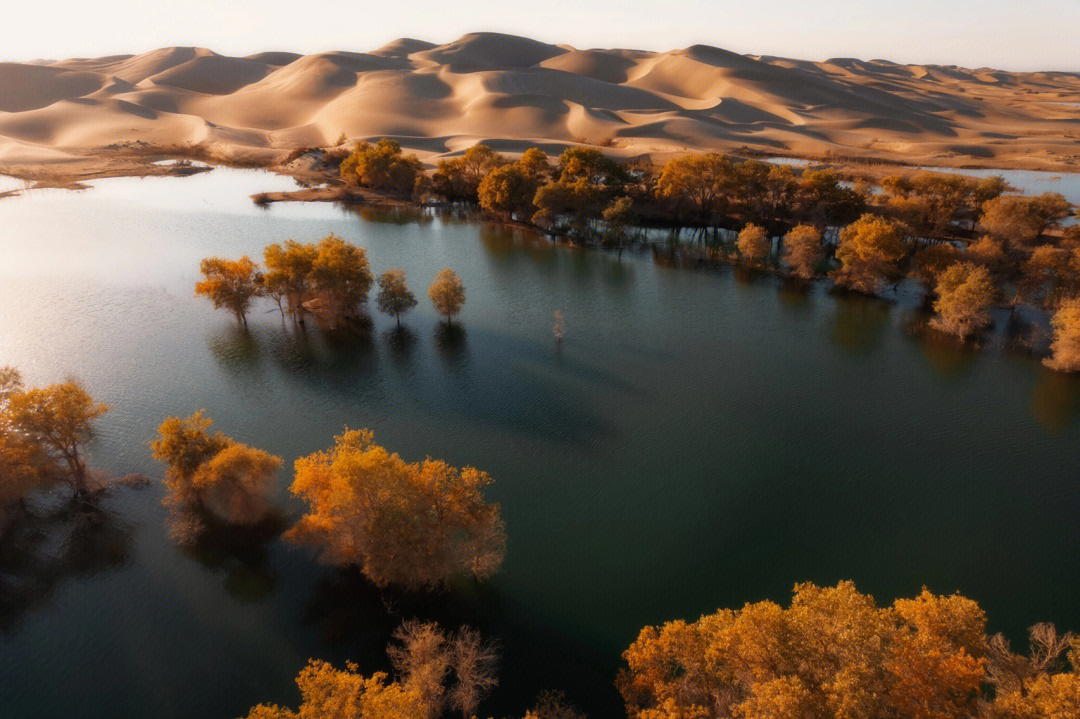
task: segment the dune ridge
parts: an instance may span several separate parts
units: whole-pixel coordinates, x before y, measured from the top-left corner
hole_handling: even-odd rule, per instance
[[[92,166],[135,150],[143,152],[199,146],[220,155],[268,165],[297,147],[333,145],[342,135],[350,139],[393,137],[428,161],[483,141],[511,153],[535,144],[552,150],[576,142],[605,145],[613,154],[662,156],[693,150],[744,150],[821,158],[825,154],[926,164],[1080,170],[1080,106],[1080,74],[1052,72],[1015,73],[983,68],[902,65],[883,60],[832,59],[821,62],[739,54],[703,45],[660,53],[621,49],[580,49],[495,33],[476,33],[440,46],[406,37],[367,53],[339,51],[305,55],[277,51],[236,58],[193,47],[162,48],[145,54],[0,65],[0,170],[13,174],[36,167]]]

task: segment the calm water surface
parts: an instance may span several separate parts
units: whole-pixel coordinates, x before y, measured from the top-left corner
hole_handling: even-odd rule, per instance
[[[247,194],[292,186],[273,175],[217,170],[185,179],[103,180],[90,193],[42,192],[0,201],[0,361],[20,367],[31,384],[79,376],[95,396],[113,405],[92,448],[92,465],[117,475],[141,471],[154,481],[147,489],[118,491],[105,501],[109,520],[93,527],[52,520],[30,537],[32,555],[0,551],[5,595],[0,603],[0,713],[5,717],[233,718],[260,701],[297,702],[293,679],[308,657],[358,661],[365,673],[386,668],[383,649],[396,623],[413,616],[473,624],[504,647],[501,686],[481,710],[484,716],[520,716],[538,691],[560,687],[595,719],[621,714],[613,682],[621,653],[642,626],[767,598],[785,601],[794,582],[852,580],[883,602],[920,591],[961,592],[981,602],[997,629],[1017,637],[1036,620],[1080,630],[1075,571],[1080,564],[1079,385],[1043,369],[1037,359],[999,349],[974,354],[910,333],[916,304],[830,296],[822,284],[800,289],[775,278],[675,269],[645,258],[572,250],[501,227],[315,205],[255,209]],[[146,448],[161,418],[203,408],[227,434],[292,459],[328,446],[343,427],[371,427],[378,441],[414,460],[428,455],[480,467],[497,478],[489,496],[501,503],[510,541],[503,571],[486,586],[463,582],[435,598],[385,595],[275,539],[216,537],[189,551],[174,547],[166,534],[158,467]],[[366,248],[375,271],[402,266],[421,300],[402,338],[381,315],[368,336],[296,332],[266,305],[252,312],[250,336],[191,292],[200,257],[257,254],[268,242],[317,239],[332,231]],[[442,330],[422,291],[444,265],[461,273],[469,296],[457,333]],[[294,517],[301,508],[286,495],[291,471],[279,476],[280,504]],[[556,309],[565,315],[566,338],[558,345],[551,330]]]

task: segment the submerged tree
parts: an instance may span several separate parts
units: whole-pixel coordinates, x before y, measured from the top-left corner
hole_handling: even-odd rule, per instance
[[[53,459],[40,445],[13,425],[8,411],[10,398],[23,390],[21,374],[13,367],[0,367],[0,538],[4,535],[10,521],[21,507],[25,498],[32,492],[58,477],[57,468]]]
[[[787,234],[784,239],[784,260],[791,268],[794,275],[810,280],[814,275],[816,266],[820,263],[824,256],[821,233],[811,225],[798,225]]]
[[[311,267],[309,283],[316,301],[313,305],[333,327],[343,319],[356,316],[367,297],[373,280],[365,249],[346,242],[342,238],[330,234],[315,245],[316,252]]]
[[[246,313],[252,301],[262,293],[262,276],[255,263],[246,256],[236,260],[230,260],[216,257],[203,259],[199,267],[204,279],[196,283],[195,288],[196,295],[204,296],[211,300],[215,309],[224,308],[234,313],[239,323],[247,329]]]
[[[25,456],[41,458],[42,452],[63,467],[62,479],[71,485],[77,497],[84,498],[92,492],[91,480],[83,455],[86,444],[92,439],[94,422],[111,408],[107,405],[94,401],[80,383],[74,380],[38,388],[22,389],[19,384],[12,384],[9,376],[2,422],[5,432],[15,433],[8,440],[9,451],[20,452]]]
[[[465,301],[465,289],[459,276],[451,268],[445,268],[437,274],[428,291],[429,297],[438,313],[446,317],[449,325],[453,316],[459,313]]]
[[[283,245],[275,243],[267,246],[264,251],[264,260],[266,272],[263,278],[263,285],[268,296],[275,300],[283,315],[286,311],[282,304],[283,300],[286,304],[287,310],[294,320],[300,321],[304,312],[303,301],[310,289],[312,271],[318,251],[314,244],[287,240]]]
[[[154,457],[169,466],[165,476],[165,484],[170,492],[164,502],[182,512],[204,510],[221,522],[232,524],[253,524],[263,519],[269,510],[274,478],[283,460],[266,452],[237,442],[219,432],[209,433],[212,421],[200,411],[184,419],[169,416],[159,427],[159,438],[151,442]]]
[[[408,288],[405,281],[405,272],[401,269],[392,269],[384,272],[379,278],[378,283],[380,290],[376,298],[376,304],[380,311],[394,316],[400,328],[400,316],[414,308],[418,304],[414,294]]]
[[[395,585],[413,590],[441,586],[457,573],[468,572],[480,579],[492,576],[501,563],[506,542],[498,505],[485,503],[481,490],[493,481],[487,474],[473,468],[457,469],[435,459],[412,464],[374,443],[371,430],[347,431],[336,439],[335,447],[297,460],[291,492],[307,502],[310,509],[286,535],[294,541],[316,547],[324,560],[334,564],[358,566],[377,586]]]
[[[898,225],[883,218],[867,214],[842,230],[836,256],[841,263],[841,267],[829,274],[837,284],[859,292],[870,294],[878,292],[885,281],[895,278],[897,274],[897,264],[906,253],[903,241],[903,235]]]
[[[951,265],[940,273],[936,287],[938,298],[933,305],[937,315],[931,322],[932,327],[964,339],[980,331],[990,323],[989,309],[992,305],[996,294],[996,290],[989,272],[984,266],[966,262],[959,262]]]
[[[745,226],[738,235],[737,244],[740,256],[745,261],[752,264],[762,264],[768,256],[771,246],[765,230],[760,226],[750,223]]]
[[[665,166],[657,182],[658,195],[672,203],[677,209],[692,212],[701,225],[711,225],[724,210],[726,198],[733,185],[734,168],[729,159],[716,153],[695,153],[672,159]]]
[[[934,292],[940,275],[947,268],[958,261],[961,257],[961,252],[950,244],[942,243],[928,245],[916,251],[912,258],[909,275],[919,281],[925,289],[927,296]]]
[[[1052,369],[1067,372],[1080,372],[1080,296],[1064,300],[1054,314],[1051,321],[1054,333],[1051,348],[1051,356],[1043,362]]]
[[[485,176],[498,168],[507,165],[507,160],[486,145],[478,144],[471,147],[458,157],[439,160],[432,176],[432,187],[435,192],[450,200],[461,200],[474,202],[478,200],[478,190]]]

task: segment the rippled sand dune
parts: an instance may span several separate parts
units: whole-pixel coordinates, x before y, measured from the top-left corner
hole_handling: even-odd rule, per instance
[[[485,33],[468,35],[443,46],[405,38],[368,53],[330,52],[303,56],[282,51],[232,58],[201,48],[166,48],[140,55],[0,65],[0,167],[56,166],[100,161],[103,156],[154,147],[199,146],[218,155],[266,163],[299,146],[333,144],[342,133],[351,139],[391,136],[427,157],[459,151],[481,140],[505,152],[536,144],[554,151],[571,142],[602,144],[623,155],[662,155],[692,149],[751,149],[785,154],[877,157],[925,164],[1080,169],[1080,73],[1025,73],[841,59],[818,62],[741,55],[705,45],[661,53],[626,50],[583,50],[511,36]]]

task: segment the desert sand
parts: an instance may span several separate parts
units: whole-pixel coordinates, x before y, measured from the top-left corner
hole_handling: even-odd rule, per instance
[[[80,178],[140,172],[153,158],[190,156],[220,162],[272,166],[298,147],[335,145],[342,136],[351,140],[393,137],[429,162],[482,142],[509,154],[536,145],[554,154],[572,142],[599,145],[622,157],[648,155],[660,159],[695,149],[824,158],[862,158],[915,164],[1080,171],[1080,73],[1025,73],[841,59],[819,62],[741,55],[705,45],[660,53],[630,50],[583,50],[504,35],[481,32],[441,46],[405,38],[368,53],[334,52],[306,55],[272,51],[246,57],[227,57],[202,48],[173,47],[138,55],[0,65],[0,174],[28,177]]]

